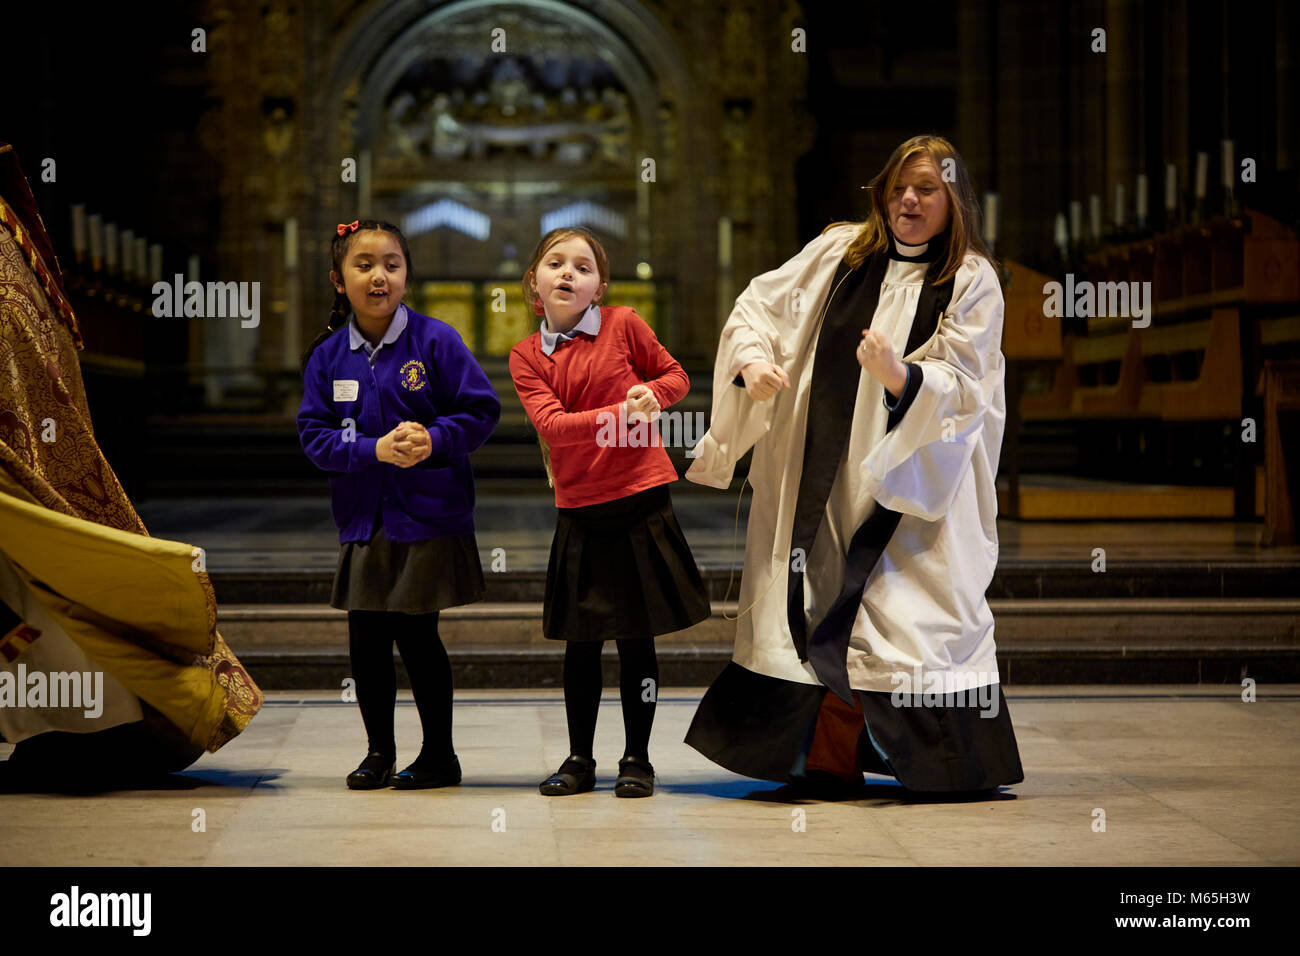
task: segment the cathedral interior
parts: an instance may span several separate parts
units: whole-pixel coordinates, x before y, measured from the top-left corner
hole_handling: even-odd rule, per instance
[[[70,38],[62,66],[33,87],[5,129],[24,161],[87,333],[82,365],[96,410],[97,436],[132,498],[314,494],[321,484],[292,441],[301,353],[329,312],[328,245],[335,224],[370,215],[402,225],[412,248],[408,305],[452,324],[489,373],[507,405],[500,428],[474,463],[484,488],[526,491],[543,472],[503,361],[534,321],[516,286],[538,235],[558,225],[585,224],[603,238],[612,266],[608,300],[632,305],[693,376],[687,409],[708,411],[708,366],[732,302],[752,277],[781,263],[830,222],[862,217],[861,189],[897,143],[921,130],[946,134],[961,152],[985,201],[985,227],[1007,283],[1009,388],[1018,394],[1003,465],[1009,517],[1264,519],[1267,495],[1264,363],[1294,358],[1296,172],[1294,14],[1286,3],[1255,5],[1249,17],[1222,3],[940,3],[923,31],[892,6],[779,3],[488,4],[362,3],[176,4],[123,33],[107,14]],[[1126,332],[1117,319],[1042,316],[1040,284],[1066,275],[1153,283],[1155,330]],[[150,287],[177,274],[189,279],[260,283],[259,324],[154,316]],[[1261,56],[1249,24],[1267,23],[1275,55]],[[1244,418],[1259,424],[1253,441],[1241,440]],[[187,40],[200,23],[204,52]],[[39,175],[52,157],[57,179]]]
[[[32,16],[0,116],[0,138],[18,150],[85,339],[79,358],[97,441],[151,534],[204,547],[223,634],[262,687],[292,700],[338,686],[348,671],[346,624],[327,604],[337,548],[325,479],[303,455],[294,421],[303,392],[302,354],[330,313],[329,248],[337,224],[373,217],[399,224],[411,244],[406,304],[452,325],[488,375],[503,405],[500,425],[473,459],[479,542],[489,579],[487,602],[445,614],[443,630],[459,688],[505,694],[558,686],[560,655],[537,629],[555,507],[533,429],[512,386],[507,354],[538,322],[519,285],[537,239],[554,226],[583,225],[601,237],[611,262],[608,302],[633,306],[691,377],[680,411],[708,415],[719,332],[749,280],[784,263],[831,222],[864,217],[863,189],[899,142],[925,131],[951,139],[971,171],[1004,290],[1007,424],[998,476],[1000,560],[991,588],[1003,684],[1022,687],[1173,686],[1237,694],[1245,677],[1280,687],[1300,683],[1297,518],[1300,487],[1300,8],[1287,0],[935,0],[927,5],[809,0],[180,0],[124,24],[111,4],[80,10],[76,30],[49,31]],[[729,493],[674,483],[676,506],[718,610],[709,622],[659,642],[665,686],[704,687],[729,658],[745,512],[743,462]],[[160,316],[154,284],[180,282],[258,284],[259,318]],[[1148,321],[1045,307],[1045,289],[1068,278],[1150,289]],[[1128,862],[1249,861],[1300,862],[1300,833],[1236,834],[1232,846],[1180,857],[1144,844]],[[1129,716],[1177,733],[1188,717],[1135,704]],[[1274,727],[1279,752],[1296,743],[1294,717]],[[690,463],[684,448],[669,449],[680,476]],[[0,440],[19,442],[0,414]]]

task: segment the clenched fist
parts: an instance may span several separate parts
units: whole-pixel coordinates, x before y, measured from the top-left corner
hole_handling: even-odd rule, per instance
[[[639,421],[653,422],[660,416],[661,409],[652,389],[643,383],[632,386],[629,390],[625,401],[626,413],[626,418],[629,424],[635,423]]]
[[[790,388],[790,381],[786,373],[780,367],[764,361],[757,361],[744,366],[741,371],[747,393],[753,401],[764,401],[772,397],[782,388]]]
[[[887,391],[894,395],[899,395],[906,384],[907,372],[903,364],[898,360],[888,339],[877,330],[865,329],[856,354],[859,364],[880,381]]]

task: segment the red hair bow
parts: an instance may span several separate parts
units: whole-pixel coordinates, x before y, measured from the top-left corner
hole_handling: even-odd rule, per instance
[[[341,236],[345,235],[348,231],[355,232],[359,225],[359,219],[349,224],[337,224],[337,234]]]

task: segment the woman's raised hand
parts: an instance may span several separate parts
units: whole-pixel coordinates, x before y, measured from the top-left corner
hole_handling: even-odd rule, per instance
[[[741,372],[747,393],[753,401],[764,401],[772,397],[782,388],[790,388],[790,380],[782,368],[764,361],[750,363],[742,368]]]
[[[906,385],[907,377],[906,369],[896,356],[891,344],[884,334],[876,330],[866,328],[863,332],[863,337],[856,351],[856,356],[859,363],[870,374],[877,378],[890,393],[898,395]]]

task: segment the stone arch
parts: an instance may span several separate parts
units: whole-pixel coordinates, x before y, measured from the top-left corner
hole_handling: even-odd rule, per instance
[[[342,115],[347,109],[347,87],[359,83],[354,145],[365,145],[374,138],[376,118],[382,97],[407,67],[427,51],[415,47],[422,33],[439,25],[486,9],[499,9],[501,4],[492,0],[451,0],[432,9],[419,0],[403,0],[384,4],[367,16],[341,42],[343,52],[331,70],[328,87],[326,115]],[[612,5],[593,0],[513,0],[510,6],[555,17],[592,32],[611,47],[609,66],[627,87],[651,137],[658,133],[657,103],[667,99],[683,114],[690,106],[685,94],[690,82],[687,67],[674,39],[642,5],[634,3]],[[392,62],[379,63],[381,55]]]
[[[680,218],[684,191],[677,188],[675,172],[682,167],[684,125],[695,108],[690,96],[690,72],[674,37],[645,7],[634,3],[613,5],[595,0],[516,0],[508,5],[482,0],[454,0],[431,7],[419,0],[400,0],[375,6],[360,13],[353,24],[341,26],[316,99],[325,120],[315,131],[322,150],[359,158],[364,150],[375,150],[381,138],[386,99],[409,70],[434,52],[438,30],[474,17],[488,20],[490,12],[517,12],[529,18],[555,22],[592,39],[602,63],[626,94],[638,134],[632,148],[656,159],[658,186],[638,188],[647,194],[637,202],[635,219],[637,256],[621,263],[625,275],[641,257],[653,261],[656,278],[680,274],[684,265],[681,250],[662,239],[667,224]],[[333,191],[344,219],[353,216],[347,204],[357,199],[356,186],[342,184],[335,175]],[[317,218],[315,234],[325,234],[332,224],[328,204],[321,204],[307,214]],[[674,308],[672,293],[655,292],[670,323]],[[528,56],[526,51],[507,48],[507,54]],[[485,31],[483,39],[485,53],[491,38]]]

